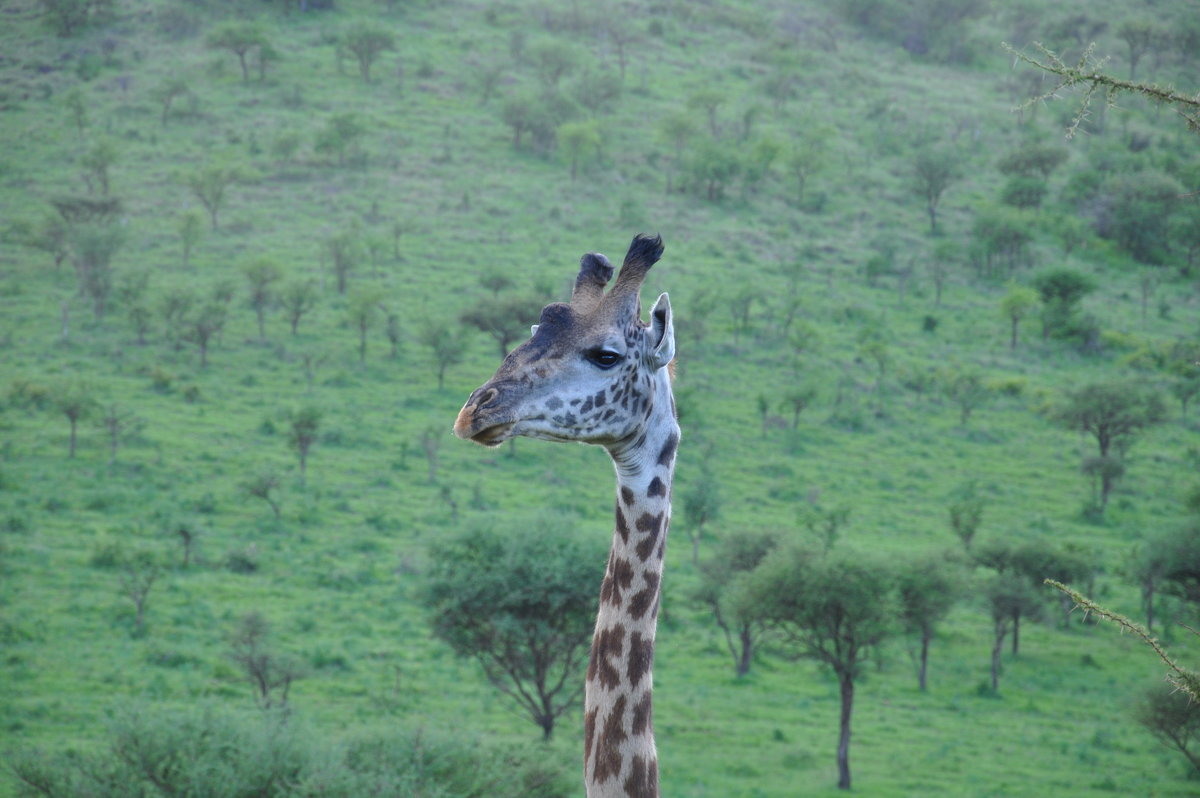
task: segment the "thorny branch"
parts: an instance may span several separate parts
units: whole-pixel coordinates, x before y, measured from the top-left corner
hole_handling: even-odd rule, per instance
[[[1174,661],[1170,657],[1158,642],[1145,628],[1125,617],[1103,607],[1069,587],[1052,579],[1046,579],[1044,583],[1059,590],[1067,595],[1074,601],[1075,605],[1086,613],[1092,613],[1118,624],[1123,629],[1131,632],[1142,640],[1153,649],[1164,663],[1174,672],[1168,676],[1168,681],[1179,689],[1184,691],[1195,700],[1200,700],[1200,673],[1182,667]]]
[[[1155,83],[1138,83],[1114,77],[1101,71],[1107,59],[1097,60],[1094,56],[1095,43],[1089,44],[1074,66],[1069,66],[1055,53],[1037,42],[1031,45],[1041,54],[1042,60],[1018,51],[1006,42],[1001,46],[1016,58],[1039,69],[1057,76],[1060,80],[1052,89],[1021,104],[1016,110],[1023,110],[1043,101],[1057,98],[1062,90],[1083,85],[1084,91],[1079,108],[1066,132],[1068,140],[1074,136],[1082,122],[1087,118],[1091,101],[1097,92],[1103,91],[1107,107],[1115,107],[1117,98],[1123,91],[1141,94],[1156,102],[1171,105],[1184,119],[1191,130],[1200,134],[1200,94],[1186,95],[1169,86],[1161,86]]]

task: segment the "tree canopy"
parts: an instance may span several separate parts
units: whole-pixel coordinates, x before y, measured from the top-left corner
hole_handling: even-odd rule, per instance
[[[460,656],[473,658],[480,664],[489,682],[527,713],[549,740],[558,717],[576,705],[582,695],[584,666],[594,626],[597,588],[603,575],[605,559],[601,542],[581,540],[565,531],[565,519],[545,517],[526,525],[519,531],[499,532],[480,526],[434,546],[434,559],[423,596],[434,632]]]

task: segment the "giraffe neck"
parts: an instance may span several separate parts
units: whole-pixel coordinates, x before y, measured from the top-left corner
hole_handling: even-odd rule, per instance
[[[643,433],[626,446],[609,449],[617,469],[616,526],[601,594],[585,689],[585,783],[588,798],[658,798],[658,766],[651,719],[652,667],[666,535],[670,517],[670,494],[679,433],[668,388],[664,379],[667,395],[655,403],[661,415],[652,412]]]

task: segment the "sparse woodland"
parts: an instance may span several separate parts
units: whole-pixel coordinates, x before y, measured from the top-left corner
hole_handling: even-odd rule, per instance
[[[521,440],[487,452],[451,437],[454,413],[551,301],[565,300],[583,252],[622,253],[635,232],[661,233],[667,247],[643,294],[670,291],[678,339],[676,394],[682,434],[655,668],[655,719],[664,796],[750,798],[839,795],[839,784],[875,796],[1194,795],[1200,772],[1200,711],[1164,686],[1164,663],[1140,641],[1072,607],[1082,595],[1151,635],[1185,671],[1199,662],[1200,509],[1200,136],[1196,132],[1200,23],[1193,2],[838,0],[832,3],[414,0],[19,0],[0,15],[0,796],[177,795],[215,778],[255,795],[577,796],[582,733],[578,694],[611,521],[611,467],[600,452]]]

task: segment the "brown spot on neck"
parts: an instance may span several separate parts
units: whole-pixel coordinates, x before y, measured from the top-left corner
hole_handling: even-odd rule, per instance
[[[593,640],[587,676],[588,682],[596,682],[607,689],[614,689],[620,685],[620,674],[610,660],[621,658],[624,644],[625,628],[619,623],[612,627],[598,631]]]
[[[597,784],[601,784],[619,775],[623,759],[619,745],[629,737],[623,727],[626,703],[626,697],[622,694],[615,701],[611,711],[607,717],[596,741],[595,752],[595,763],[593,771],[593,781]]]

